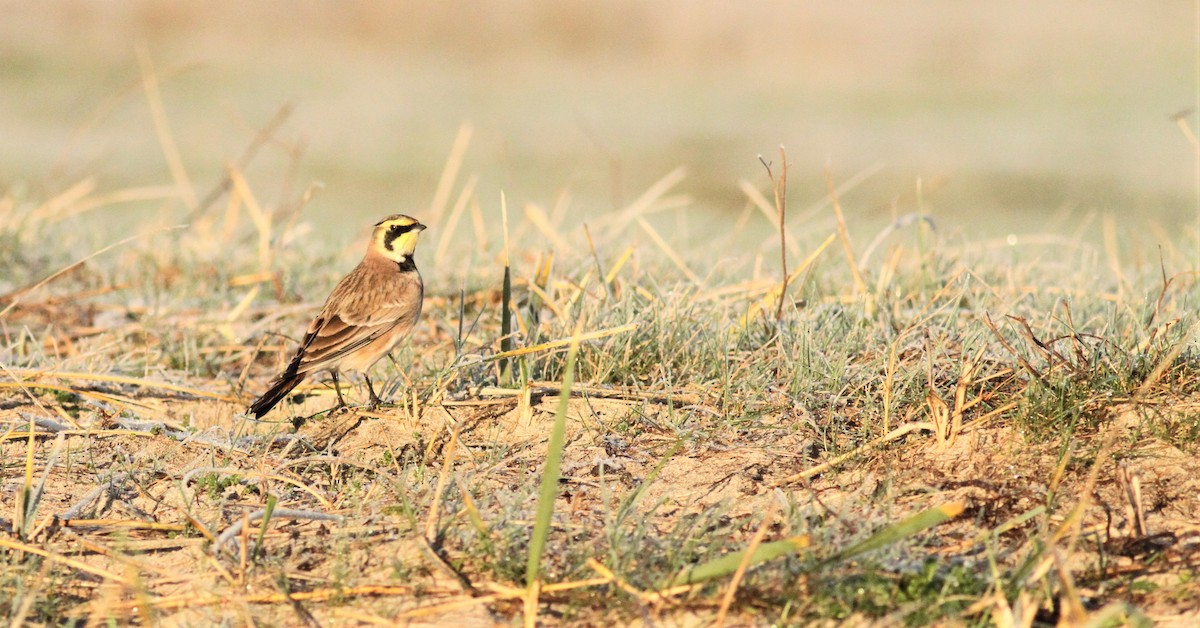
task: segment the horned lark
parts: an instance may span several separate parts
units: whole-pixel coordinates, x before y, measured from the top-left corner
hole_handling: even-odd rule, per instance
[[[423,296],[423,283],[413,257],[419,234],[426,227],[412,217],[396,214],[377,222],[363,261],[335,287],[318,316],[310,325],[288,368],[275,379],[270,388],[249,407],[248,412],[261,418],[311,373],[327,369],[331,372],[340,407],[346,404],[337,385],[339,371],[352,370],[362,374],[369,390],[371,408],[380,402],[366,374],[368,368],[387,353],[412,330],[421,313]]]

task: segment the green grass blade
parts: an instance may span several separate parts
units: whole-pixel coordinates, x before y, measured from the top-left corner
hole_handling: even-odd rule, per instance
[[[696,583],[732,575],[738,568],[744,557],[744,552],[736,552],[706,562],[683,571],[667,583],[664,588]],[[750,559],[749,567],[771,560],[796,553],[810,546],[810,538],[806,535],[760,544]]]
[[[855,556],[890,545],[922,531],[950,520],[959,515],[965,507],[961,502],[953,502],[923,511],[882,529],[870,537],[835,554],[823,562],[827,564],[848,559]]]
[[[889,545],[926,529],[952,519],[963,511],[963,504],[955,502],[924,511],[885,528],[865,540],[835,554],[823,562],[827,564],[847,559],[860,554]],[[664,588],[700,582],[732,575],[737,569],[743,558],[743,553],[732,553],[685,570],[668,582]],[[809,536],[798,536],[778,541],[761,544],[750,559],[750,567],[778,558],[796,553],[810,546]]]
[[[59,434],[55,439],[39,482],[32,488],[32,492],[26,495],[24,523],[31,524],[36,521],[38,508],[41,502],[44,491],[53,469],[62,451],[66,441],[65,435]],[[23,535],[30,530],[22,530]]]
[[[513,350],[512,332],[511,283],[511,269],[507,264],[504,268],[502,291],[501,336],[500,346],[502,354]],[[500,363],[500,386],[510,386],[512,377],[511,368],[511,358],[505,358]]]
[[[269,494],[267,500],[262,518],[260,527],[252,556],[257,557],[260,553],[268,526],[277,503],[277,499],[273,494]]]
[[[560,470],[565,437],[566,414],[569,406],[570,392],[574,377],[574,367],[579,346],[579,338],[582,325],[578,325],[568,352],[556,416],[550,434],[546,461],[542,477],[534,526],[530,542],[526,574],[527,584],[531,586],[538,580],[541,558],[544,551],[551,523],[560,477]]]
[[[973,539],[973,543],[980,543],[985,541],[990,537],[997,536],[1012,529],[1022,526],[1030,520],[1045,513],[1047,507],[1043,506],[1038,506],[1023,514],[1009,519],[993,529],[985,530],[978,533]]]
[[[501,200],[502,223],[504,236],[504,270],[502,287],[501,338],[500,343],[501,353],[513,351],[512,328],[512,297],[511,264],[508,236],[508,217],[506,197],[502,191]],[[504,387],[510,386],[512,377],[511,370],[511,360],[505,359],[499,363],[499,384]]]
[[[625,520],[647,489],[657,480],[665,465],[673,459],[683,447],[685,442],[679,438],[672,446],[659,460],[646,476],[642,479],[637,488],[633,491],[623,500],[618,509],[615,523],[619,524]]]
[[[33,488],[33,475],[35,442],[35,426],[34,417],[30,415],[28,421],[28,432],[26,452],[24,480],[17,500],[14,505],[14,527],[21,539],[26,540],[32,524],[30,517]]]

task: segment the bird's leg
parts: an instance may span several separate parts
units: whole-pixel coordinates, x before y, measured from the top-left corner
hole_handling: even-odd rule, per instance
[[[367,411],[372,411],[382,402],[373,389],[369,376],[365,373],[363,373],[363,377],[369,392],[369,403],[367,407]]]
[[[331,373],[333,382],[333,386],[338,399],[338,405],[333,409],[336,410],[346,407],[346,403],[340,390],[340,386],[338,380],[338,371],[332,369]]]

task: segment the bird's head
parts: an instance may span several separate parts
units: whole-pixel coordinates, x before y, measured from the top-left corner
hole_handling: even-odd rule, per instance
[[[370,246],[374,252],[388,259],[403,265],[410,260],[415,250],[420,233],[427,227],[413,218],[399,213],[385,218],[376,224]]]

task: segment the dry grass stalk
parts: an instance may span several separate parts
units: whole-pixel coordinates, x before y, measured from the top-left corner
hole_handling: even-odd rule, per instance
[[[73,569],[87,573],[132,587],[132,581],[125,577],[117,574],[38,547],[33,545],[5,538],[0,535],[0,547],[37,555],[59,564],[67,566]]]
[[[846,225],[845,220],[833,181],[831,173],[826,168],[825,177],[829,198],[835,213],[837,224],[837,232],[842,245],[855,287],[855,293],[860,295],[867,293],[867,284],[863,278],[855,256]]]
[[[781,479],[777,481],[776,486],[785,486],[809,479],[813,477],[831,470],[849,460],[901,438],[914,431],[923,430],[931,431],[935,429],[932,423],[924,422],[910,422],[894,429],[882,436],[822,463],[798,473]]]
[[[430,216],[427,222],[430,226],[441,227],[441,221],[458,175],[464,161],[473,133],[473,125],[464,122],[459,128],[446,161],[430,204]]]
[[[456,427],[451,431],[450,440],[443,452],[444,460],[438,478],[431,507],[430,507],[425,529],[425,538],[427,542],[432,543],[437,539],[437,532],[441,509],[441,501],[449,479],[457,448],[460,429]]]
[[[196,208],[197,200],[194,189],[183,163],[183,159],[176,143],[167,118],[156,73],[147,47],[142,45],[137,47],[138,60],[142,73],[142,83],[151,112],[156,134],[172,175],[175,181],[179,196],[189,210]]]
[[[640,216],[636,216],[635,219],[638,224],[656,245],[659,249],[693,284],[698,285],[701,283],[699,276],[689,268],[687,264],[678,253],[674,249],[645,219]]]

